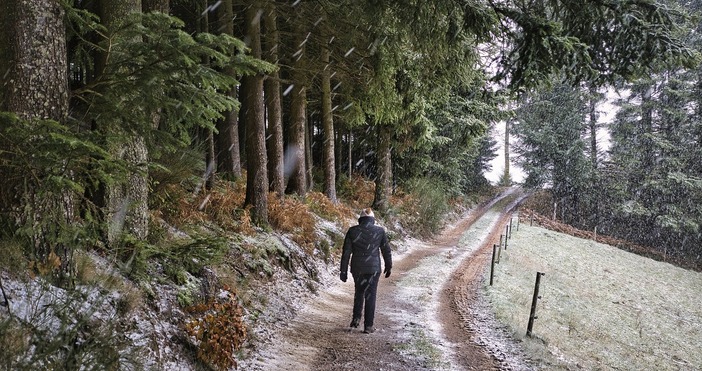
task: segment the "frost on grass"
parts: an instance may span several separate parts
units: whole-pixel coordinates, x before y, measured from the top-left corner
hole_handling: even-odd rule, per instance
[[[511,327],[517,337],[523,339],[543,364],[543,368],[571,366],[593,369],[601,368],[630,370],[651,369],[702,369],[702,354],[699,347],[702,342],[702,308],[699,304],[699,293],[702,289],[702,274],[626,252],[613,247],[523,224],[513,235],[507,251],[502,251],[501,263],[496,265],[493,285],[485,288],[499,319]],[[535,280],[536,272],[544,272],[541,283],[532,338],[525,338]]]

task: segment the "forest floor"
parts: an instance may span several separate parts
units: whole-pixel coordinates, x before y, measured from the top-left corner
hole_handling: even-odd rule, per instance
[[[430,241],[411,240],[393,252],[393,268],[391,277],[380,279],[375,323],[376,333],[364,334],[361,328],[349,328],[354,289],[352,280],[344,283],[330,275],[316,294],[308,300],[267,339],[263,339],[247,357],[239,362],[239,368],[249,370],[529,370],[533,369],[519,345],[494,318],[490,306],[481,295],[481,288],[492,253],[492,245],[497,243],[514,210],[525,195],[513,189],[496,197],[490,202],[468,212]]]

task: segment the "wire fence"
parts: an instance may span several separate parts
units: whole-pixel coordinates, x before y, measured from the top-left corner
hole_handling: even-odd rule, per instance
[[[702,274],[686,270],[639,256],[595,241],[562,234],[543,228],[528,215],[515,214],[506,225],[499,242],[493,246],[493,257],[488,268],[490,277],[486,292],[498,319],[509,326],[517,339],[523,339],[528,346],[538,346],[562,365],[589,368],[612,369],[666,369],[685,370],[702,369],[702,354],[699,347],[702,342],[702,310],[699,305],[699,293],[702,288]]]

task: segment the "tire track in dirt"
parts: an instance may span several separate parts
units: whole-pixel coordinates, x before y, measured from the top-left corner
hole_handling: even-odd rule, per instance
[[[456,363],[466,370],[487,370],[528,369],[523,360],[513,357],[510,361],[508,356],[494,350],[495,346],[486,348],[483,334],[476,327],[476,322],[485,321],[485,317],[492,317],[491,313],[482,313],[490,309],[478,304],[479,292],[482,282],[483,275],[492,258],[492,245],[498,243],[505,226],[509,223],[513,213],[527,195],[520,193],[513,193],[509,199],[509,203],[503,207],[498,221],[493,229],[477,250],[456,269],[442,290],[438,317],[442,320],[443,334],[447,340],[456,345],[459,351],[455,352]],[[514,344],[499,344],[498,348],[511,348]],[[453,236],[453,240],[447,243],[457,243],[460,236]],[[491,327],[495,328],[494,322]]]
[[[402,254],[394,254],[393,272],[390,278],[380,277],[376,315],[376,332],[372,334],[363,334],[360,329],[349,329],[353,296],[353,280],[343,283],[330,277],[326,286],[291,319],[258,354],[255,359],[247,362],[246,370],[426,370],[443,369],[409,349],[416,345],[416,333],[426,330],[426,322],[436,320],[452,331],[444,331],[448,345],[457,344],[458,348],[453,351],[457,359],[451,362],[466,370],[480,370],[499,369],[500,363],[485,348],[477,344],[470,330],[470,312],[463,312],[473,298],[486,262],[484,247],[492,244],[491,238],[499,234],[499,227],[495,228],[477,251],[460,263],[461,274],[453,273],[443,287],[422,287],[435,293],[440,302],[437,312],[431,315],[437,319],[423,318],[427,309],[398,295],[402,290],[398,285],[425,259],[434,257],[439,254],[451,254],[466,230],[503,199],[517,199],[516,191],[510,190],[495,198],[489,203],[473,211],[454,225],[448,228],[435,240],[429,242],[413,241],[414,247]],[[505,208],[503,219],[509,218]],[[497,223],[500,228],[504,225]]]

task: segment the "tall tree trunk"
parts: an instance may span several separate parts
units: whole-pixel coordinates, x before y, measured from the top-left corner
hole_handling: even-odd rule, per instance
[[[165,14],[169,14],[170,10],[170,0],[142,0],[142,13],[160,12]],[[161,108],[157,108],[151,115],[152,119],[152,126],[154,130],[158,129],[160,125],[162,112]]]
[[[598,165],[598,150],[597,141],[598,117],[596,109],[596,105],[598,101],[598,94],[595,87],[590,87],[589,114],[590,148],[590,158],[593,169],[597,169]]]
[[[507,186],[511,185],[510,164],[510,120],[505,120],[505,126],[504,149],[504,171],[502,179],[502,185]]]
[[[322,98],[322,111],[323,133],[324,134],[323,147],[324,193],[332,202],[337,203],[335,178],[336,180],[335,155],[335,138],[334,125],[332,111],[331,78],[330,53],[329,49],[326,45],[322,48],[321,55],[323,67],[321,80]]]
[[[276,70],[270,74],[264,83],[265,97],[265,101],[268,117],[268,130],[267,143],[270,190],[279,196],[283,196],[285,191],[284,154],[283,121],[282,123],[282,104],[279,72]],[[265,60],[273,64],[279,65],[279,55],[278,50],[280,42],[280,36],[277,24],[277,10],[274,4],[268,3],[265,13],[264,19],[265,37]]]
[[[377,171],[375,189],[375,198],[373,203],[373,207],[383,213],[387,212],[389,208],[389,202],[392,191],[392,165],[391,152],[393,135],[393,129],[388,125],[378,125],[377,159]]]
[[[353,167],[352,148],[353,136],[352,131],[353,130],[349,129],[348,134],[348,175],[349,179],[351,179],[353,172]]]
[[[290,177],[288,181],[288,189],[293,193],[304,196],[307,191],[305,148],[306,124],[307,117],[306,110],[307,101],[305,81],[303,69],[304,47],[304,34],[299,31],[296,33],[295,44],[300,49],[295,52],[302,55],[295,58],[291,73],[294,86],[291,92],[290,113],[290,129],[288,133],[288,145],[285,168],[290,170]]]
[[[335,165],[335,174],[341,174],[343,170],[342,164],[343,158],[343,153],[342,155],[343,147],[343,132],[339,129],[335,129],[334,133],[335,145],[334,149]]]
[[[170,0],[142,0],[142,11],[145,13],[153,12],[157,11],[166,14],[170,14]]]
[[[9,60],[2,61],[7,70],[0,71],[4,76],[2,80],[0,109],[15,113],[21,119],[27,121],[29,125],[40,125],[38,120],[49,119],[65,124],[68,113],[68,69],[64,19],[65,15],[60,0],[6,0],[0,9],[4,12],[3,26],[0,56]],[[65,283],[72,273],[72,251],[58,240],[63,228],[69,227],[74,221],[74,196],[69,190],[41,189],[47,173],[38,173],[26,182],[27,186],[22,190],[24,196],[16,198],[26,205],[13,205],[15,210],[21,210],[18,220],[22,224],[32,226],[31,238],[37,263],[57,268],[54,272],[59,284]],[[55,255],[59,260],[59,267],[49,263]],[[62,176],[70,176],[61,170]],[[53,173],[57,169],[47,169]]]
[[[0,111],[8,111],[7,103],[6,99],[8,94],[9,80],[15,77],[6,72],[11,71],[13,66],[15,41],[13,40],[14,36],[13,27],[0,27]],[[0,25],[11,25],[15,19],[13,7],[15,6],[14,1],[4,1],[0,3]]]
[[[214,143],[215,145],[215,157],[217,165],[217,172],[226,178],[237,179],[241,177],[242,173],[240,151],[239,126],[239,113],[237,108],[233,108],[232,110],[224,113],[224,119],[218,120],[216,124],[217,132]],[[234,37],[234,20],[233,0],[224,0],[217,9],[217,31]],[[229,76],[236,77],[236,73],[233,67],[226,67],[224,72]],[[233,87],[227,94],[235,100],[238,95],[237,88]]]
[[[224,114],[224,119],[216,121],[217,132],[215,143],[215,147],[217,167],[217,171],[223,176],[237,179],[242,176],[240,151],[238,109],[233,109]],[[233,88],[228,93],[230,97],[236,99],[238,95],[237,88]],[[233,76],[234,72],[231,68],[226,73]]]
[[[595,87],[591,85],[590,90],[589,99],[589,114],[590,148],[590,160],[593,171],[590,182],[591,189],[596,189],[600,181],[597,174],[598,162],[598,147],[597,143],[598,117],[596,106],[600,100],[601,96]],[[588,217],[589,221],[593,224],[596,232],[600,217],[599,213],[601,199],[595,196],[592,200]]]
[[[313,154],[312,150],[314,137],[313,135],[314,129],[314,122],[311,115],[305,121],[305,143],[306,181],[305,179],[306,186],[306,190],[310,190],[314,187],[313,168]]]
[[[653,141],[650,134],[653,134],[653,110],[651,102],[654,86],[649,86],[641,94],[641,105],[642,109],[641,126],[642,147],[643,151],[642,156],[643,172],[652,171],[655,160],[655,156],[653,148]]]
[[[145,240],[148,235],[148,166],[148,152],[144,138],[135,134],[125,133],[127,139],[111,148],[113,155],[124,160],[131,165],[131,170],[126,180],[110,185],[107,190],[106,210],[105,215],[109,224],[107,233],[108,245],[113,247],[125,232],[140,240]],[[101,21],[111,35],[118,31],[124,21],[130,14],[141,11],[142,7],[141,0],[101,0],[99,10]],[[104,66],[107,57],[105,54],[101,59]],[[119,47],[119,43],[115,43],[116,47]]]
[[[11,22],[11,52],[12,62],[8,71],[1,71],[7,76],[6,101],[6,109],[17,114],[23,120],[52,119],[64,123],[68,112],[68,71],[64,19],[65,15],[59,0],[5,0],[9,13],[5,15]]]
[[[263,85],[263,74],[244,76],[242,83],[242,93],[245,97],[246,105],[242,107],[246,125],[247,176],[246,205],[252,205],[252,219],[255,224],[260,226],[268,224],[268,203],[267,199],[268,193],[267,158],[265,143],[265,127]],[[245,19],[246,34],[250,43],[251,56],[261,59],[260,16],[261,9],[255,6],[251,6],[246,10]]]
[[[207,128],[203,129],[205,138],[205,160],[206,168],[204,176],[205,189],[210,190],[214,187],[215,178],[217,169],[215,149],[215,141],[213,129]],[[210,20],[209,17],[210,9],[208,5],[208,0],[200,0],[199,5],[202,11],[198,12],[202,15],[199,20],[198,32],[205,33],[209,33],[209,24]],[[205,61],[206,65],[210,61]]]

